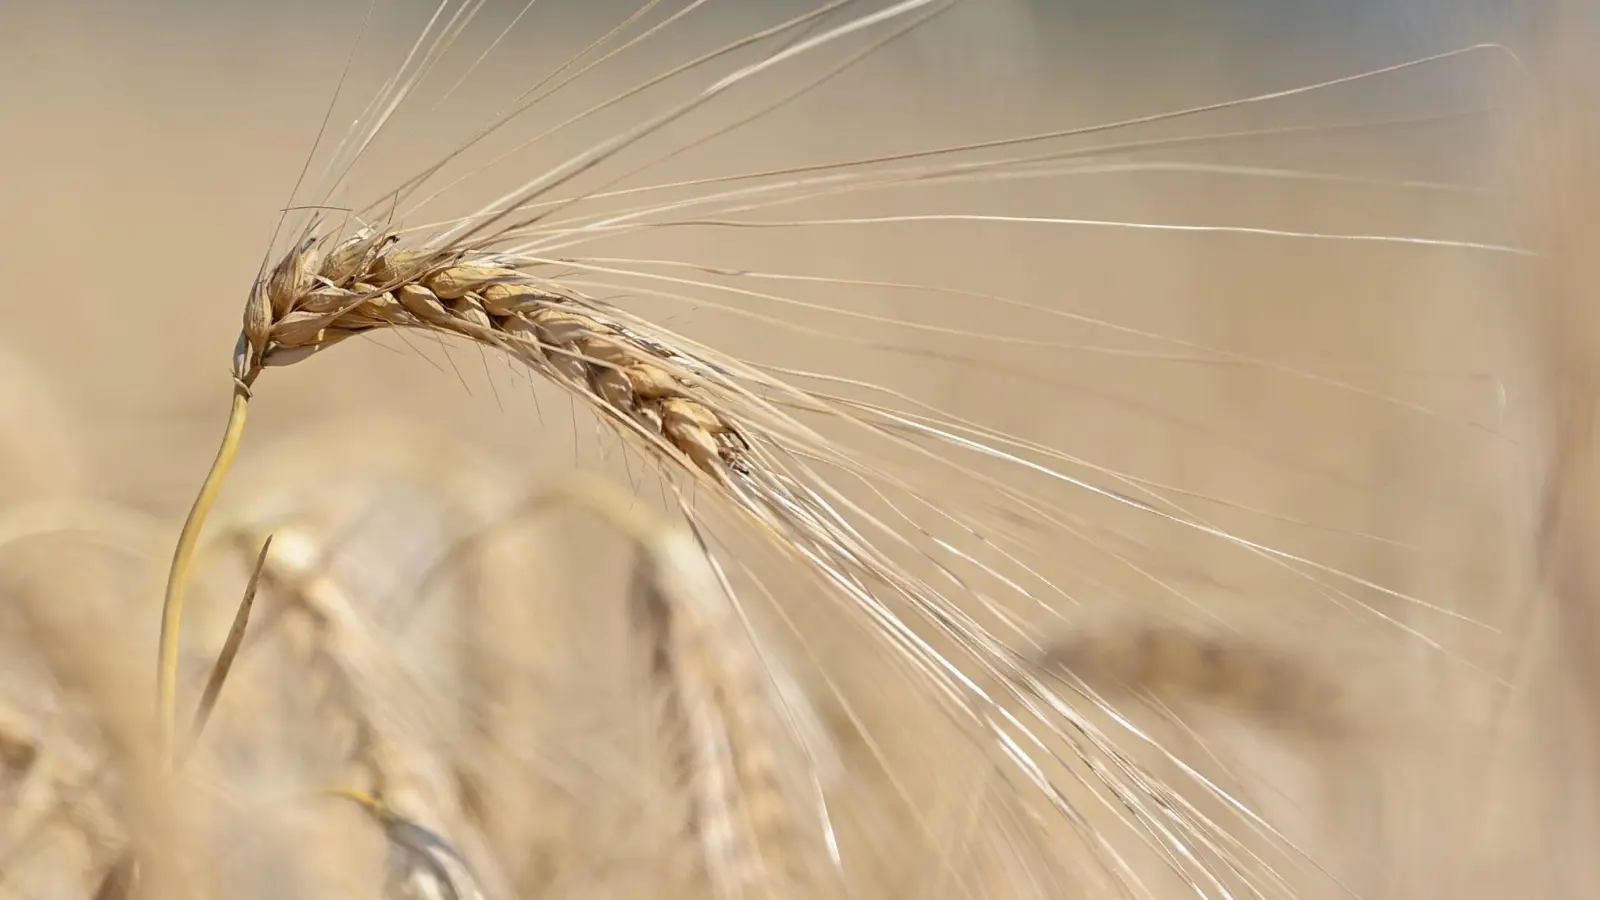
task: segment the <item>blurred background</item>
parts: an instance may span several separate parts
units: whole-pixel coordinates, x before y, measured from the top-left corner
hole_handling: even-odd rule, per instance
[[[1083,319],[865,289],[795,296],[952,330],[946,334],[784,311],[784,318],[877,342],[871,347],[753,322],[715,303],[616,299],[722,351],[900,389],[944,411],[1191,496],[1217,526],[1357,577],[1362,600],[1411,630],[1389,629],[1234,548],[1225,554],[1149,517],[1118,520],[1114,541],[1063,551],[1051,573],[1083,606],[1038,616],[1075,625],[1112,615],[1212,619],[1293,647],[1368,691],[1371,719],[1435,715],[1416,742],[1388,748],[1374,791],[1395,799],[1332,854],[1359,897],[1585,896],[1585,865],[1555,865],[1556,846],[1585,834],[1540,771],[1553,738],[1504,726],[1514,705],[1536,720],[1550,711],[1527,699],[1535,633],[1533,549],[1544,449],[1541,363],[1516,253],[1306,237],[1310,235],[1405,235],[1499,246],[1522,244],[1515,190],[1526,150],[1516,93],[1537,76],[1548,11],[1514,3],[1376,0],[1358,2],[971,0],[777,111],[651,169],[628,184],[793,166],[1072,128],[1296,88],[1481,44],[1500,45],[1320,91],[1082,139],[1085,144],[1270,128],[1300,129],[1271,139],[1215,142],[1103,157],[1104,165],[1056,178],[824,199],[806,215],[991,214],[1282,230],[1301,238],[1045,224],[924,223],[746,233],[669,228],[607,241],[596,255],[920,284],[1009,297]],[[244,300],[369,14],[363,0],[204,2],[0,2],[0,239],[6,275],[0,310],[1,401],[15,497],[72,490],[152,515],[172,535],[216,447],[231,388],[227,370]],[[502,477],[505,495],[577,468],[641,484],[645,475],[568,399],[474,350],[378,338],[263,376],[231,504],[291,507],[354,469],[412,457],[422,434],[439,436],[438,468],[480,465]],[[362,202],[449,150],[556,65],[634,10],[629,0],[541,0],[480,66],[471,63],[523,7],[495,0],[355,174],[350,194]],[[805,0],[715,0],[637,51],[599,68],[524,118],[523,138],[712,47],[816,5]],[[387,0],[375,6],[331,121],[338,133],[388,74],[433,11],[424,0]],[[437,217],[499,194],[666,102],[651,94],[525,150],[442,199]],[[368,565],[397,580],[406,555],[444,539],[430,524],[396,538],[393,513],[410,496],[377,478],[389,529],[375,531]],[[739,116],[780,91],[769,82],[640,149],[639,160]],[[1047,337],[1082,349],[999,348],[962,339],[977,332]],[[1137,551],[1161,566],[1131,573],[1117,554]],[[1195,364],[1193,347],[1222,350],[1233,362]],[[134,633],[154,639],[154,608],[143,606]],[[1197,609],[1179,609],[1166,585],[1181,585]],[[626,280],[601,286],[628,299]]]
[[[3,239],[11,262],[6,331],[13,351],[41,370],[74,410],[95,410],[94,470],[106,491],[171,512],[187,500],[196,465],[207,459],[228,389],[224,373],[238,314],[276,215],[298,175],[367,9],[364,3],[17,2],[0,9],[0,100],[6,112]],[[755,168],[797,158],[838,159],[864,147],[915,146],[1068,127],[1300,85],[1504,36],[1509,16],[1488,3],[1098,3],[972,0],[838,80],[819,100],[770,117],[701,157],[701,169]],[[295,415],[337,417],[359,409],[433,406],[456,427],[523,452],[562,444],[523,415],[505,414],[479,385],[472,392],[407,355],[362,347],[276,379],[258,426],[268,433]],[[1192,282],[1198,254],[1259,251],[1171,236],[1120,238],[1073,230],[1074,261],[1072,290],[1088,294],[1113,284],[1121,298],[1161,294],[1138,305],[1183,304],[1185,328],[1215,289]],[[629,3],[540,3],[472,84],[495,87],[459,92],[445,113],[449,141],[624,14]],[[1515,76],[1503,59],[1483,56],[1278,104],[1257,120],[1314,122],[1336,113],[1375,117],[1483,108],[1486,93]],[[1347,138],[1321,136],[1248,152],[1359,171],[1386,165],[1439,180],[1485,175],[1479,118]],[[1112,207],[1153,217],[1169,209],[1199,220],[1230,209],[1239,219],[1298,211],[1310,193],[1326,205],[1333,192],[1251,186],[1232,179],[1156,175],[1076,179],[1066,210]],[[718,4],[651,44],[648,52],[611,64],[568,91],[590,102],[698,46],[805,3]],[[413,40],[432,8],[427,2],[382,3],[360,58],[371,76]],[[1424,217],[1423,201],[1362,195],[1329,210],[1323,221],[1383,222],[1397,201]],[[1407,315],[1391,298],[1364,290],[1329,315]],[[492,3],[468,39],[485,45],[521,4]],[[391,151],[363,175],[376,185],[429,157]],[[1270,277],[1258,256],[1249,267],[1206,266],[1259,284]],[[1303,297],[1270,305],[1302,317],[1319,304]],[[1132,267],[1128,254],[1167,253],[1170,264]],[[1464,399],[1478,388],[1456,383]]]

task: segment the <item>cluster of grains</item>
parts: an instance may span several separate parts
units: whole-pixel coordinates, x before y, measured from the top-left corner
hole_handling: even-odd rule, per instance
[[[393,701],[392,661],[340,586],[320,568],[316,542],[308,535],[292,529],[275,533],[272,548],[263,561],[261,583],[283,605],[284,629],[306,671],[332,734],[343,737],[349,768],[343,783],[329,786],[330,791],[362,804],[383,829],[395,852],[389,890],[392,896],[470,900],[481,895],[477,875],[455,847],[458,816],[450,774],[417,738],[417,730]]]
[[[699,547],[686,533],[652,528],[645,559],[635,576],[633,594],[636,619],[650,649],[651,674],[664,699],[664,732],[673,737],[679,786],[688,800],[687,834],[691,841],[678,861],[680,871],[704,876],[715,898],[794,897],[815,886],[816,875],[781,757],[782,734],[775,713],[769,672]]]
[[[1147,692],[1159,698],[1217,706],[1270,724],[1332,736],[1342,727],[1339,690],[1312,663],[1276,652],[1268,646],[1236,636],[1220,637],[1162,625],[1134,624],[1123,627],[1073,635],[1046,648],[1042,660],[1046,665],[1086,681],[1105,683],[1120,689]]]
[[[286,257],[255,289],[248,303],[234,374],[248,386],[263,366],[288,365],[356,334],[377,329],[412,328],[460,336],[507,352],[549,378],[585,396],[605,414],[662,447],[681,455],[705,474],[724,484],[729,472],[739,470],[747,444],[735,422],[696,399],[690,382],[695,364],[614,322],[576,295],[540,284],[537,278],[488,257],[461,251],[400,250],[396,236],[367,228],[321,255],[311,240]]]

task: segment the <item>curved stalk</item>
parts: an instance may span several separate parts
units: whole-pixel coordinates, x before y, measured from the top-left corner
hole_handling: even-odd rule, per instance
[[[182,612],[193,559],[204,524],[235,458],[246,420],[250,388],[247,379],[236,379],[231,409],[223,437],[214,461],[201,486],[178,538],[170,569],[163,602],[158,651],[157,685],[158,715],[163,758],[170,764],[173,759],[176,710],[175,700]]]

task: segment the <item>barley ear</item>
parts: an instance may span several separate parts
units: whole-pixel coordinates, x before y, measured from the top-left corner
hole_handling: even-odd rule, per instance
[[[732,598],[703,546],[691,531],[673,526],[642,509],[632,495],[601,479],[576,479],[545,492],[531,506],[568,505],[590,510],[627,536],[644,553],[631,590],[638,622],[649,637],[653,670],[668,697],[668,715],[674,726],[681,792],[688,805],[683,843],[674,862],[688,864],[682,874],[702,884],[716,900],[763,897],[775,900],[803,895],[814,885],[807,826],[789,794],[779,759],[780,734],[767,688],[765,661],[744,631]]]

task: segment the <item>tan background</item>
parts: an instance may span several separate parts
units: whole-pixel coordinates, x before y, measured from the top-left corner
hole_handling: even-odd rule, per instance
[[[793,323],[978,360],[962,365],[808,336],[693,305],[638,298],[677,330],[741,356],[880,383],[1095,464],[1235,503],[1193,502],[1219,526],[1486,624],[1478,628],[1357,584],[1344,590],[1494,674],[1486,677],[1250,554],[1046,485],[1105,533],[1047,551],[1050,577],[1080,605],[1037,615],[1061,628],[1123,615],[1217,621],[1297,647],[1367,686],[1374,719],[1436,713],[1419,743],[1390,748],[1385,827],[1349,843],[1362,896],[1500,896],[1510,883],[1540,891],[1558,820],[1540,806],[1543,735],[1498,752],[1484,732],[1509,693],[1494,678],[1527,679],[1507,661],[1527,626],[1532,530],[1542,448],[1526,317],[1510,287],[1521,270],[1508,254],[1252,236],[967,223],[787,229],[750,234],[670,228],[597,246],[595,254],[923,284],[1001,295],[1277,364],[1198,363],[1082,350],[1023,348],[775,307],[763,310]],[[38,372],[55,401],[17,390],[20,424],[58,414],[92,492],[177,522],[215,445],[229,391],[226,368],[244,297],[360,24],[361,3],[211,4],[9,3],[0,11],[0,247],[4,247],[3,349]],[[1519,32],[1485,10],[1376,4],[1320,13],[1305,4],[1036,4],[983,0],[756,124],[653,172],[650,178],[718,174],[1064,128],[1292,87]],[[1440,122],[1120,157],[1306,170],[1348,178],[1312,180],[1236,172],[1122,171],[951,189],[915,188],[781,209],[780,216],[964,212],[1427,236],[1515,245],[1528,235],[1508,224],[1506,117],[1475,115]],[[310,424],[386,413],[409,418],[498,456],[515,483],[580,467],[630,476],[583,411],[478,353],[393,340],[360,343],[263,379],[246,446],[256,455]],[[443,108],[411,111],[358,173],[360,200],[447,149],[625,7],[546,2]],[[1185,122],[1081,139],[1085,143],[1246,128],[1477,111],[1502,101],[1521,75],[1506,55],[1487,50],[1433,67]],[[957,329],[1141,353],[1193,355],[1181,347],[976,301],[857,288],[791,292],[825,304]],[[526,133],[773,17],[772,8],[724,3],[675,37],[616,64],[529,117]],[[485,176],[450,202],[487,198],[654,107],[632,105]],[[358,100],[422,22],[418,7],[382,12],[351,79]],[[677,132],[715,124],[778,90],[767,81]],[[476,51],[510,14],[495,4],[462,45]],[[1482,776],[1494,752],[1515,757],[1505,783]],[[1487,823],[1478,815],[1510,794],[1529,803]],[[305,455],[308,477],[351,461]],[[1356,389],[1286,375],[1291,366]],[[1138,559],[1135,572],[1106,549]]]

